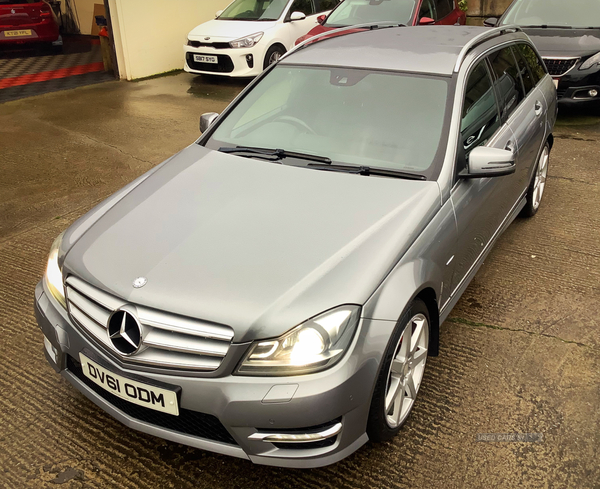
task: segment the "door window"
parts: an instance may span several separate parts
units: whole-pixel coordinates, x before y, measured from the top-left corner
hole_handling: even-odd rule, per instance
[[[518,50],[514,49],[515,48],[513,45],[513,52],[517,60],[517,63],[525,91],[525,95],[529,94],[536,84],[533,80],[530,70],[526,61],[521,55]]]
[[[451,13],[454,9],[453,0],[435,0],[437,19],[441,19],[445,17]]]
[[[530,69],[533,80],[534,85],[537,85],[538,82],[545,77],[546,73],[545,65],[540,59],[532,47],[526,44],[518,44],[514,47],[526,61]]]
[[[458,171],[463,170],[467,162],[470,152],[478,146],[485,145],[492,136],[501,125],[496,98],[491,77],[486,62],[482,61],[473,69],[468,78],[462,112],[461,131],[461,146],[459,150],[460,157]]]
[[[496,77],[495,84],[502,117],[505,120],[509,117],[525,97],[525,92],[521,80],[518,67],[511,48],[508,47],[490,54],[489,59]]]
[[[337,6],[340,0],[315,0],[316,13],[320,13],[331,10]]]
[[[419,15],[418,19],[420,20],[424,17],[428,17],[432,19],[437,20],[436,12],[434,2],[434,0],[423,0],[420,8]]]
[[[295,0],[292,5],[287,16],[290,17],[292,13],[297,12],[301,12],[308,16],[312,15],[315,13],[313,5],[312,0]]]

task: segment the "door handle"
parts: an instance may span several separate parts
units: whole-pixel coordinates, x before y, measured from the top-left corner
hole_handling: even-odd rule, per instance
[[[535,104],[535,112],[536,116],[540,116],[542,112],[543,108],[541,103],[540,101],[536,101]]]

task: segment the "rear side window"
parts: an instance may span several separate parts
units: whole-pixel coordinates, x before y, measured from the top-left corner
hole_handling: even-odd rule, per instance
[[[331,10],[336,6],[338,5],[339,1],[340,0],[314,0],[315,4],[316,12],[319,13]]]
[[[451,13],[454,9],[453,0],[435,0],[436,7],[436,11],[437,19],[441,19],[445,17]]]
[[[512,52],[511,48],[508,47],[490,54],[489,59],[496,77],[495,84],[501,112],[502,119],[505,119],[509,117],[525,97],[524,89],[519,74],[519,70]]]
[[[516,51],[525,59],[530,69],[531,74],[533,78],[534,85],[536,85],[539,81],[545,77],[546,73],[545,65],[540,59],[532,47],[526,44],[519,44],[515,46]]]
[[[313,15],[315,13],[313,7],[312,0],[295,0],[292,5],[289,11],[288,16],[289,18],[293,12],[299,12],[303,13],[307,16]]]
[[[471,151],[478,146],[485,145],[500,126],[501,122],[492,81],[486,62],[482,61],[473,69],[468,78],[462,112],[461,129],[461,139],[464,158],[458,159],[465,164]]]

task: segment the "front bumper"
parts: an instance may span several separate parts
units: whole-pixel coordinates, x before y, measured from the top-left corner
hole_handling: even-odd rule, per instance
[[[265,54],[258,43],[257,45],[251,48],[229,49],[218,49],[211,47],[202,47],[196,48],[192,46],[184,45],[184,52],[185,60],[184,69],[187,72],[197,74],[216,75],[232,77],[253,77],[258,75],[262,72]],[[215,64],[195,63],[193,59],[194,54],[213,56],[217,56],[219,63]]]
[[[120,421],[131,428],[175,442],[214,452],[248,459],[255,463],[279,466],[308,468],[332,464],[351,454],[367,441],[366,426],[372,393],[382,356],[394,327],[394,322],[362,319],[350,351],[341,362],[326,371],[304,376],[286,377],[249,377],[230,375],[219,377],[187,376],[141,372],[119,367],[106,352],[91,344],[71,321],[67,313],[54,299],[40,282],[35,291],[35,315],[46,339],[45,354],[51,366],[94,403]],[[124,401],[116,402],[107,392],[91,383],[78,370],[79,352],[84,352],[117,374],[139,380],[176,386],[181,389],[180,418],[165,414],[157,419],[154,411]],[[273,388],[288,392],[289,399],[272,398]],[[311,443],[290,443],[289,435],[299,436],[299,441],[306,441],[310,436]],[[272,435],[284,435],[289,443],[278,443],[282,439]]]
[[[559,79],[557,90],[559,101],[563,104],[578,104],[592,102],[600,102],[600,66],[596,66],[584,71],[580,70],[579,67],[583,62],[579,62],[577,66]],[[590,92],[594,90],[597,92],[597,95],[591,97]]]

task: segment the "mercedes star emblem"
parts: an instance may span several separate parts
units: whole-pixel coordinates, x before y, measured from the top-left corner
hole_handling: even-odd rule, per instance
[[[141,288],[146,285],[148,280],[147,279],[146,277],[137,277],[133,282],[133,287],[136,288]]]
[[[131,313],[125,310],[117,310],[110,317],[108,323],[108,333],[111,343],[118,352],[125,356],[130,356],[137,352],[141,346],[142,342],[142,333],[141,326],[136,317]]]

